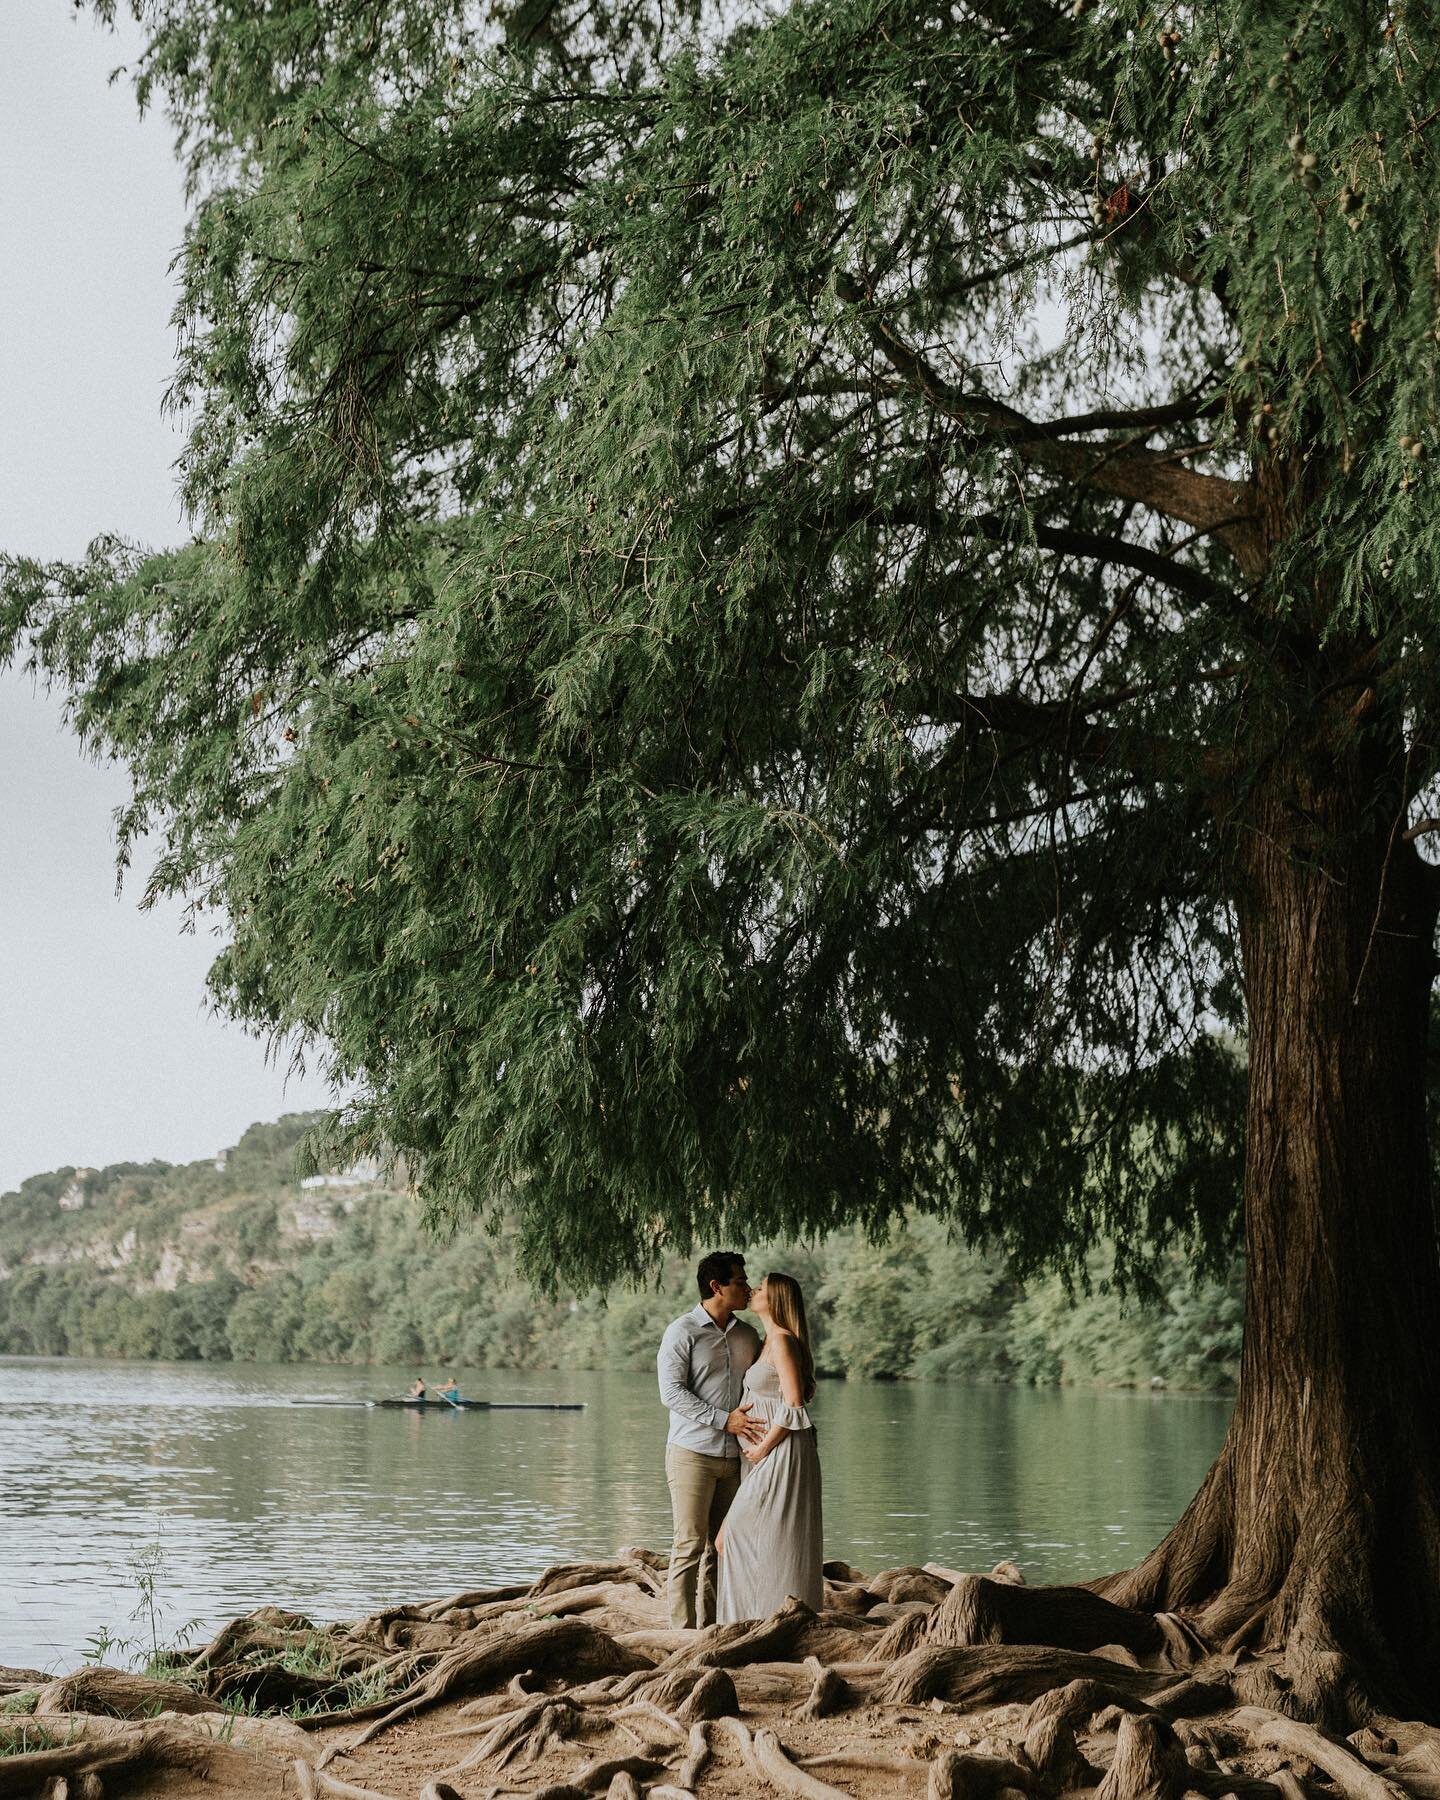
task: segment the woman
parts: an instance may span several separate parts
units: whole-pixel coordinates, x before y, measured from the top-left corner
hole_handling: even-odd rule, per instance
[[[770,1273],[752,1297],[751,1308],[766,1328],[761,1358],[746,1372],[741,1402],[768,1430],[753,1446],[742,1442],[742,1486],[716,1539],[720,1570],[717,1600],[718,1624],[766,1617],[791,1595],[818,1612],[823,1604],[821,1482],[815,1431],[805,1406],[816,1391],[803,1296],[798,1283],[786,1274]]]

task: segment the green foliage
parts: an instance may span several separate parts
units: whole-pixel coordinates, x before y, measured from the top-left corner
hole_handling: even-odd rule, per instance
[[[285,1165],[308,1121],[290,1120],[264,1156],[232,1155],[226,1168],[151,1166],[143,1204],[128,1181],[99,1172],[91,1202],[79,1214],[35,1210],[32,1196],[68,1186],[34,1181],[0,1200],[0,1264],[16,1271],[0,1282],[0,1352],[199,1360],[373,1362],[443,1373],[491,1368],[650,1368],[668,1320],[695,1302],[691,1262],[672,1253],[652,1283],[536,1298],[525,1289],[516,1230],[439,1239],[422,1228],[409,1195],[385,1190],[301,1194]],[[1058,1278],[1021,1283],[999,1250],[970,1250],[935,1218],[914,1214],[881,1244],[851,1229],[806,1247],[780,1242],[750,1245],[751,1272],[783,1267],[807,1289],[818,1366],[825,1374],[863,1377],[1142,1384],[1157,1376],[1173,1385],[1222,1390],[1233,1384],[1240,1336],[1240,1271],[1232,1268],[1224,1284],[1199,1283],[1177,1255],[1166,1260],[1155,1306],[1124,1308],[1105,1285],[1112,1263],[1099,1252],[1091,1260],[1092,1289],[1074,1311]],[[166,1251],[193,1245],[208,1264],[163,1289],[148,1286]],[[138,1595],[159,1593],[164,1561],[158,1544],[147,1546],[128,1576]],[[296,1232],[297,1206],[327,1214],[331,1230],[313,1240]],[[159,1629],[152,1618],[143,1650],[153,1652]],[[128,1262],[115,1247],[134,1237]],[[61,1243],[67,1260],[48,1261]],[[138,1645],[112,1640],[130,1655]]]
[[[187,1647],[203,1620],[195,1618],[173,1627],[169,1624],[171,1609],[165,1590],[169,1564],[157,1524],[157,1536],[128,1553],[120,1570],[134,1602],[128,1619],[140,1628],[132,1635],[114,1632],[104,1623],[89,1636],[84,1660],[95,1665],[113,1664],[134,1666],[152,1678],[186,1680]],[[170,1638],[169,1646],[161,1646],[162,1631]]]
[[[77,729],[134,771],[121,855],[152,829],[165,845],[148,887],[224,907],[234,930],[212,982],[231,1014],[319,1050],[356,1095],[326,1143],[399,1149],[436,1219],[513,1220],[526,1273],[572,1285],[654,1270],[668,1247],[937,1218],[974,1248],[1002,1241],[1012,1269],[1081,1279],[1104,1240],[1121,1287],[1166,1279],[1166,1243],[1218,1274],[1235,1246],[1241,1069],[1216,1024],[1238,1018],[1237,871],[1251,789],[1292,757],[1364,747],[1360,813],[1387,817],[1434,765],[1400,741],[1425,699],[1439,513],[1423,450],[1435,431],[1438,58],[1425,6],[1380,23],[1354,0],[1256,7],[1214,0],[1168,15],[1127,0],[1070,8],[815,0],[674,17],[647,5],[505,10],[481,31],[458,0],[315,10],[308,0],[152,0],[140,94],[170,106],[196,171],[177,390],[196,420],[183,470],[197,541],[158,555],[102,539],[80,568],[7,564],[0,641],[69,685]],[[476,1355],[531,1357],[531,1317],[502,1310],[464,1327]],[[880,1361],[981,1357],[917,1318]],[[864,1270],[862,1314],[884,1314],[912,1271],[897,1249]],[[378,1294],[387,1349],[425,1342],[420,1300]],[[329,1324],[284,1318],[298,1353],[338,1352]],[[1060,1356],[1037,1313],[1031,1368]]]

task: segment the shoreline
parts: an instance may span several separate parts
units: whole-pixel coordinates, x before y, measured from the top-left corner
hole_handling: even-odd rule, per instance
[[[1283,1716],[1276,1657],[1223,1658],[1151,1614],[1127,1611],[1081,1589],[1028,1588],[1013,1564],[976,1576],[931,1563],[871,1573],[830,1561],[821,1613],[788,1599],[767,1620],[678,1632],[665,1621],[663,1554],[629,1546],[608,1561],[556,1563],[534,1581],[467,1591],[441,1601],[392,1605],[361,1620],[326,1628],[272,1605],[230,1622],[198,1653],[173,1654],[158,1678],[91,1666],[27,1692],[13,1671],[0,1671],[0,1791],[75,1796],[193,1796],[198,1781],[212,1800],[475,1800],[513,1794],[541,1800],[737,1800],[765,1792],[815,1800],[921,1800],[1186,1800],[1315,1800],[1338,1791],[1344,1800],[1431,1800],[1440,1731],[1387,1719],[1343,1742]]]

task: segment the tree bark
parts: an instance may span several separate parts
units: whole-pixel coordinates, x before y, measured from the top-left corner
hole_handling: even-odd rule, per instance
[[[1231,1426],[1217,1462],[1181,1522],[1139,1568],[1095,1585],[1118,1604],[1189,1612],[1209,1639],[1234,1648],[1284,1647],[1276,1705],[1330,1722],[1364,1715],[1369,1701],[1440,1720],[1440,1276],[1425,1135],[1424,1073],[1436,910],[1433,873],[1403,839],[1405,770],[1398,722],[1372,722],[1351,688],[1324,718],[1322,745],[1277,758],[1235,814],[1232,840],[1248,1022],[1249,1088],[1245,1177],[1246,1297],[1241,1375]]]

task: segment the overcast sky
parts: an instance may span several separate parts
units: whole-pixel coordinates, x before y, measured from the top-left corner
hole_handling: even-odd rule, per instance
[[[172,258],[184,228],[181,182],[163,117],[138,118],[131,88],[107,77],[137,46],[134,33],[106,34],[64,0],[0,0],[0,549],[48,557],[74,556],[106,529],[159,546],[183,538],[172,470],[181,428],[160,411],[174,356]],[[61,704],[13,671],[0,676],[0,1192],[48,1168],[147,1159],[190,1160],[232,1143],[249,1122],[326,1103],[318,1075],[294,1078],[267,1061],[263,1045],[207,1012],[203,986],[216,938],[181,934],[178,908],[139,912],[140,877],[115,896],[112,814],[128,793],[123,771],[86,762],[63,726]]]

